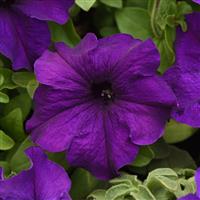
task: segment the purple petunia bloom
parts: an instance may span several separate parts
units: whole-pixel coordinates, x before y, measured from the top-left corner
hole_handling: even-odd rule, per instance
[[[69,178],[65,170],[55,163],[47,159],[47,157],[42,151],[39,147],[32,147],[25,151],[30,158],[32,162],[32,166],[29,170],[21,172],[21,173],[13,177],[5,180],[1,172],[0,177],[0,199],[3,200],[62,200],[69,200],[71,199],[68,193],[71,185]]]
[[[176,47],[175,45],[176,51],[176,61],[173,67],[166,72],[164,76],[167,82],[173,90],[177,98],[178,104],[173,108],[172,117],[179,122],[187,124],[194,127],[200,127],[200,75],[199,77],[200,69],[200,34],[199,36],[200,28],[200,13],[194,13],[187,16],[188,30],[187,32],[182,32],[180,27],[177,32]]]
[[[64,43],[59,43],[55,45],[56,52],[47,51],[35,62],[35,72],[37,79],[41,84],[35,94],[34,100],[35,104],[35,111],[32,117],[27,123],[27,130],[31,132],[33,141],[40,145],[47,150],[54,152],[67,150],[67,159],[70,164],[76,166],[80,166],[89,170],[97,177],[103,179],[110,178],[117,175],[117,170],[123,166],[133,161],[137,154],[139,146],[151,144],[161,137],[166,122],[170,116],[171,108],[175,102],[175,98],[173,93],[163,79],[156,75],[156,71],[159,65],[160,58],[157,50],[151,39],[144,42],[134,39],[130,36],[125,34],[118,34],[98,40],[94,34],[88,34],[76,48],[69,48]]]
[[[0,52],[7,57],[12,61],[14,70],[18,70],[24,68],[31,70],[34,62],[48,47],[50,44],[50,35],[46,21],[47,20],[51,20],[56,22],[62,24],[66,22],[69,16],[66,10],[72,6],[74,0],[0,0]]]
[[[197,170],[195,176],[195,180],[197,189],[196,194],[189,194],[185,196],[178,199],[179,200],[200,200],[200,168],[198,169]]]

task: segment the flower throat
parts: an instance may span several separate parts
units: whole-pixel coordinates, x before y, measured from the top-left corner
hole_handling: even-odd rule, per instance
[[[112,84],[110,82],[106,81],[105,82],[97,83],[93,83],[91,88],[93,96],[97,99],[102,99],[104,103],[108,103],[114,99],[114,95],[112,87]]]

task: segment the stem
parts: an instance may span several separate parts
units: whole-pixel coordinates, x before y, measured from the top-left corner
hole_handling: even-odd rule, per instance
[[[155,20],[155,19],[157,8],[159,4],[159,0],[152,0],[154,1],[151,13],[151,20],[150,20],[153,33],[154,33],[155,37],[160,38],[160,36],[156,29]]]

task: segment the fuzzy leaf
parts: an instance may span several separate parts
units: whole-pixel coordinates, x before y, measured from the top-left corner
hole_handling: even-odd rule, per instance
[[[125,33],[130,34],[135,38],[144,40],[152,36],[152,32],[150,24],[150,17],[147,11],[147,10],[141,8],[133,7],[127,7],[117,11],[116,12],[115,16],[118,27],[120,31],[121,32]]]
[[[100,0],[101,2],[108,6],[110,6],[116,8],[122,8],[123,5],[122,0]]]
[[[29,168],[30,166],[30,162],[28,158],[25,154],[24,152],[28,147],[32,146],[32,143],[29,138],[26,138],[19,146],[16,150],[15,152],[12,156],[9,162],[11,170],[17,173],[21,172],[21,171]]]
[[[52,22],[49,23],[49,25],[51,32],[52,40],[55,42],[64,42],[70,46],[72,47],[79,43],[80,39],[80,37],[77,33],[73,24],[72,20],[69,20],[68,23],[62,26]]]
[[[150,147],[144,147],[142,148],[141,148],[138,155],[134,161],[133,164],[133,166],[140,167],[142,167],[148,165],[155,156],[154,152],[153,151]]]
[[[1,130],[0,131],[0,150],[8,150],[10,149],[14,146],[15,142],[11,139],[13,138],[11,138],[7,135]]]
[[[165,132],[164,138],[167,143],[175,143],[180,142],[188,138],[193,135],[193,134],[196,129],[193,128],[187,125],[179,123],[173,120],[171,120],[166,127]]]
[[[89,11],[92,6],[93,6],[96,1],[97,0],[75,0],[75,3],[81,8],[85,11]]]

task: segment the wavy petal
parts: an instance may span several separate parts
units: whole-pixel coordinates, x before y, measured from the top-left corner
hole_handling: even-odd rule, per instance
[[[69,17],[69,15],[67,11],[73,4],[74,2],[74,0],[29,0],[16,0],[15,4],[11,7],[18,9],[28,16],[41,20],[48,20],[54,21],[58,23],[62,24],[66,23]]]
[[[50,44],[50,34],[46,22],[43,22],[36,19],[32,19],[22,14],[13,12],[12,10],[0,9],[0,52],[7,57],[12,61],[14,70],[18,70],[24,68],[28,68],[26,69],[32,70],[33,64],[36,59],[47,49]]]

